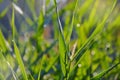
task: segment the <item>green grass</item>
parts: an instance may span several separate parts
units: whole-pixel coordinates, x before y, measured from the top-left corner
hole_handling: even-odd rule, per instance
[[[21,71],[25,80],[28,80],[26,71],[21,57],[20,54],[19,50],[14,40],[13,42],[14,46],[14,50],[16,57],[17,60]]]
[[[54,4],[49,7],[50,1],[46,1],[46,11],[41,7],[39,15],[35,12],[35,8],[36,2],[33,0],[30,2],[27,0],[25,0],[31,12],[31,16],[28,16],[24,11],[20,16],[24,18],[24,22],[20,21],[16,16],[20,12],[17,12],[15,6],[9,6],[3,10],[0,14],[0,19],[2,20],[11,7],[12,12],[9,22],[11,30],[10,29],[11,33],[7,34],[7,30],[5,26],[0,22],[0,73],[0,79],[6,80],[10,79],[11,80],[51,80],[49,79],[58,80],[109,80],[120,79],[120,51],[120,34],[119,29],[120,31],[120,25],[119,21],[120,19],[119,12],[119,8],[117,0],[111,1],[113,0],[107,1],[108,0],[103,1],[99,0],[76,0],[68,2],[62,9],[59,9],[59,4],[54,0]],[[47,35],[52,35],[52,37],[48,37],[46,38],[45,34],[47,33],[46,28],[48,28],[52,29],[52,33],[48,33]],[[17,18],[21,27],[18,29],[16,23]],[[16,0],[14,3],[18,8],[17,0]],[[50,22],[50,24],[45,23]],[[47,25],[47,27],[44,26]],[[7,37],[4,36],[7,35]],[[23,34],[25,35],[20,35]],[[50,21],[49,20],[50,17]]]

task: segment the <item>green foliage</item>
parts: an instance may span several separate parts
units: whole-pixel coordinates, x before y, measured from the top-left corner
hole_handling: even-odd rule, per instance
[[[0,31],[0,49],[4,52],[8,51],[7,50],[7,47],[6,42],[1,30]]]
[[[26,71],[21,57],[20,54],[19,50],[15,42],[16,41],[13,41],[14,47],[14,53],[15,51],[16,58],[20,67],[20,69],[22,73],[25,80],[28,80]]]
[[[120,64],[120,63],[118,63],[113,66],[105,70],[98,74],[94,77],[90,80],[99,80],[100,79],[106,74],[118,65]]]
[[[12,34],[13,40],[15,38],[17,31],[16,32],[15,20],[14,8],[13,8],[11,21]]]
[[[8,7],[4,9],[5,10],[0,13],[0,18],[4,17],[6,14],[9,8]]]
[[[12,0],[15,2],[10,1],[13,6],[8,6],[0,13],[0,17],[1,21],[8,13],[9,17],[10,30],[8,30],[4,24],[0,22],[0,69],[0,79],[4,80],[8,79],[13,80],[13,79],[18,80],[47,80],[51,79],[56,80],[100,80],[98,79],[109,80],[120,79],[120,65],[120,27],[120,23],[119,6],[117,0],[103,0],[105,1],[97,0],[69,0],[64,5],[59,3],[54,0],[54,5],[50,0],[46,0],[46,3],[42,2],[44,4],[41,8],[37,7],[37,9],[41,10],[37,14],[36,8],[37,4],[35,0],[25,0],[25,4],[28,8],[30,13],[28,16],[22,9],[16,5],[20,2],[17,0]],[[16,9],[23,11],[22,14],[18,15],[20,13]],[[12,9],[12,14],[9,14],[9,9]],[[6,31],[10,31],[10,34],[7,34]],[[19,23],[19,29],[17,23]],[[23,20],[19,20],[19,18],[22,19]]]
[[[54,0],[54,1],[56,8],[57,17],[59,28],[58,26],[59,38],[59,48],[60,58],[61,68],[64,75],[64,76],[68,76],[66,74],[67,72],[66,67],[67,63],[66,59],[67,61],[66,57],[67,59],[67,52],[68,54],[67,47],[64,36],[61,22],[60,23],[59,14],[58,12],[56,0]]]

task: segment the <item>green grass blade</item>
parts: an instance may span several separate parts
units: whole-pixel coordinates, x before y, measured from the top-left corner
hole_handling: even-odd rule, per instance
[[[41,60],[40,67],[39,71],[38,78],[37,80],[40,80],[41,73],[43,62],[45,58],[45,56],[43,56]]]
[[[4,53],[5,52],[6,52],[8,48],[7,47],[5,39],[2,33],[1,28],[0,30],[0,47]]]
[[[0,18],[3,18],[6,14],[9,9],[9,7],[5,8],[0,14]]]
[[[65,59],[66,51],[66,47],[65,47],[63,39],[61,35],[59,35],[59,47],[60,59],[62,71],[65,77],[66,72],[65,65]]]
[[[38,18],[38,25],[37,32],[37,36],[40,36],[40,38],[43,32],[44,26],[44,17],[43,12],[40,12],[40,14]]]
[[[73,28],[75,17],[75,13],[77,8],[78,0],[76,0],[75,6],[72,18],[71,25],[71,26],[67,28],[69,29],[68,34],[66,40],[68,43],[70,40]]]
[[[75,54],[73,58],[73,60],[77,60],[77,61],[73,69],[74,70],[76,66],[77,68],[78,63],[79,65],[80,60],[83,55],[84,53],[85,55],[85,53],[90,47],[91,43],[94,43],[92,42],[97,35],[101,32],[104,27],[106,21],[113,10],[117,1],[118,0],[115,0],[113,5],[110,11],[111,12],[106,13],[101,23],[99,24],[98,25],[92,34],[82,46]]]
[[[12,33],[13,39],[14,39],[17,33],[15,23],[15,16],[14,7],[12,13],[11,23]]]
[[[113,7],[112,5],[111,10],[106,13],[101,23],[99,24],[98,25],[94,32],[92,33],[91,37],[93,37],[100,32],[101,32],[104,27],[105,24],[110,15],[114,9],[116,5],[117,1],[118,0],[114,0]]]
[[[81,16],[85,15],[84,14],[87,10],[91,4],[94,0],[89,0],[84,2],[79,10],[79,15]]]
[[[17,60],[21,71],[23,76],[25,80],[28,80],[27,75],[23,62],[18,48],[14,40],[13,42],[14,46],[14,50],[16,57]]]
[[[112,70],[120,64],[120,63],[118,63],[109,68],[103,71],[92,78],[90,79],[93,80],[99,80],[106,74]]]
[[[89,16],[88,23],[88,27],[89,29],[88,30],[94,25],[95,21],[94,21],[97,8],[99,1],[100,0],[95,0],[94,6],[93,7]]]
[[[59,27],[58,31],[59,29],[59,48],[60,58],[61,68],[64,76],[66,76],[66,71],[67,59],[66,61],[67,57],[67,53],[66,55],[67,51],[67,48],[65,40],[63,33],[62,27],[59,17],[59,13],[58,12],[56,0],[54,0],[54,1],[56,8],[57,18]]]
[[[57,57],[55,58],[51,61],[49,66],[46,68],[46,72],[48,72],[50,69],[55,63],[58,59],[59,56],[55,56]]]
[[[26,0],[26,2],[32,14],[31,16],[32,16],[34,20],[38,17],[37,16],[35,10],[35,0],[30,0],[32,1]]]

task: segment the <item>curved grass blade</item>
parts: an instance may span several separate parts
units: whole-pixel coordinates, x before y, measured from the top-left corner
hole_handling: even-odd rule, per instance
[[[120,63],[118,63],[109,68],[103,71],[92,78],[90,79],[93,80],[99,80],[106,74],[112,70],[120,64]]]
[[[19,50],[15,42],[16,41],[13,41],[14,49],[14,50],[16,57],[18,63],[21,71],[24,78],[24,80],[28,80],[26,70],[25,72],[25,68],[21,57],[20,54]]]

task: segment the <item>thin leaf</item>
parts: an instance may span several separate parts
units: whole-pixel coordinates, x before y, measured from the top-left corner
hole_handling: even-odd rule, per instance
[[[38,18],[38,26],[37,31],[37,35],[41,37],[42,33],[43,33],[44,25],[44,17],[43,12],[40,12],[40,14]]]
[[[16,27],[15,24],[15,13],[14,15],[15,11],[14,13],[14,7],[12,13],[11,23],[12,33],[13,39],[14,39],[17,33]]]
[[[9,9],[9,7],[5,8],[0,14],[0,18],[3,18],[6,14]]]
[[[38,80],[40,80],[41,73],[43,62],[45,58],[45,56],[43,56],[41,60],[39,72],[38,76]]]
[[[69,29],[68,34],[66,40],[68,43],[70,40],[73,28],[75,17],[75,13],[77,8],[78,0],[76,0],[75,7],[73,13],[71,24],[71,26],[67,28]]]
[[[56,0],[54,0],[55,6],[56,8],[57,18],[59,26],[59,30],[58,28],[59,32],[59,46],[60,58],[61,68],[64,76],[66,76],[66,71],[67,59],[66,61],[67,57],[67,53],[66,55],[67,51],[67,48],[65,40],[63,33],[61,22],[59,18],[59,13],[58,12]]]
[[[17,60],[20,67],[20,69],[25,80],[28,80],[26,71],[25,70],[25,69],[21,56],[18,48],[14,40],[13,42],[14,46],[14,50],[16,57]]]
[[[92,78],[90,79],[93,80],[99,80],[106,74],[112,70],[120,64],[120,63],[118,63],[109,68],[103,71]]]
[[[50,65],[46,68],[46,72],[48,72],[50,69],[55,63],[58,59],[59,56],[57,56],[48,64]]]
[[[65,65],[65,58],[66,52],[66,48],[64,44],[63,37],[62,39],[61,35],[59,35],[59,50],[60,56],[60,60],[62,71],[65,77],[66,72]]]
[[[85,1],[79,10],[79,14],[80,16],[84,15],[84,14],[88,9],[91,4],[94,0],[87,0],[89,1]]]
[[[4,53],[5,52],[6,52],[8,48],[7,49],[6,41],[2,33],[1,29],[0,28],[0,47]]]
[[[93,26],[95,22],[94,21],[97,8],[99,1],[100,0],[95,0],[94,6],[93,7],[89,16],[88,23],[88,27],[89,29]]]
[[[32,14],[32,16],[34,19],[34,21],[37,17],[35,10],[35,2],[38,2],[34,0],[28,1],[30,0],[26,0],[26,2],[28,6],[29,7]]]

